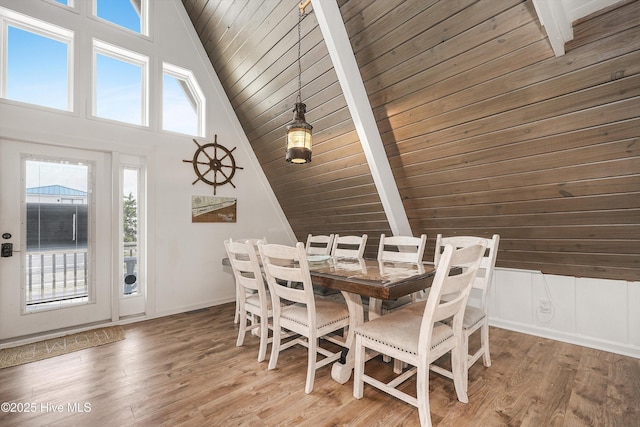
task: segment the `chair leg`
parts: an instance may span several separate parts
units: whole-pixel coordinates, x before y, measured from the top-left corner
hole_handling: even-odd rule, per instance
[[[234,320],[234,324],[237,324],[239,321],[240,315],[239,304],[238,295],[238,291],[237,289],[236,296],[236,304]]]
[[[247,329],[246,326],[247,319],[246,318],[246,312],[243,310],[239,311],[238,310],[239,320],[239,330],[237,339],[236,344],[236,346],[242,346]]]
[[[272,348],[270,359],[268,367],[269,370],[275,369],[277,364],[281,341],[281,330],[278,322],[274,320]]]
[[[256,328],[256,324],[260,322],[255,318],[258,316],[254,315],[256,314],[250,313],[250,321],[252,328],[252,334],[256,336],[259,336],[259,328]]]
[[[463,353],[464,344],[461,343],[451,350],[451,359],[453,379],[458,400],[464,403],[468,403],[467,388],[467,384],[465,383],[466,371],[465,367],[466,365],[465,361],[467,357],[466,351]]]
[[[365,360],[365,349],[362,345],[362,339],[358,336],[356,336],[355,354],[354,377],[354,389],[353,394],[354,398],[359,399],[363,398],[363,388],[364,384],[363,380]]]
[[[462,367],[461,369],[463,377],[462,381],[464,385],[465,393],[468,391],[468,371],[470,367],[469,358],[469,354],[468,350],[469,346],[469,336],[464,329],[463,332],[462,341],[460,350]]]
[[[394,359],[393,362],[393,372],[398,375],[401,374],[404,368],[404,362],[398,359]]]
[[[262,315],[260,318],[260,344],[259,348],[258,361],[261,362],[265,360],[266,356],[267,345],[268,339],[268,320],[266,316]]]
[[[317,352],[318,339],[309,337],[308,342],[308,362],[306,382],[305,389],[305,393],[309,394],[313,391],[315,375],[316,368]]]
[[[416,385],[417,383],[417,399],[420,424],[423,427],[430,427],[432,424],[430,414],[429,391],[429,365],[419,366],[417,372]]]
[[[489,326],[487,321],[485,318],[485,322],[481,328],[481,345],[484,350],[483,353],[483,363],[485,367],[491,367],[491,362],[489,346]]]

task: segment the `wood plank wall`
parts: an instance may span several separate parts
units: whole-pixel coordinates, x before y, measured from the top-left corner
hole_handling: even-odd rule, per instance
[[[367,163],[314,14],[311,7],[301,25],[302,99],[307,105],[306,119],[314,127],[312,163],[305,165],[293,165],[285,162],[285,127],[293,118],[292,108],[297,96],[298,9],[296,1],[253,1],[183,0],[186,9],[233,106],[281,206],[298,239],[305,242],[307,234],[366,234],[370,236],[367,254],[373,255],[381,233],[391,233]]]
[[[566,54],[556,59],[530,0],[339,0],[341,11],[414,234],[428,234],[428,252],[433,249],[436,234],[502,235],[497,266],[538,270],[551,274],[640,281],[640,161],[637,144],[640,133],[640,1],[626,1],[576,23]],[[303,99],[308,105],[307,119],[314,127],[314,153],[311,165],[295,166],[284,163],[284,126],[291,118],[297,83],[297,2],[274,1],[263,2],[204,0],[182,0],[277,197],[299,240],[304,240],[307,233],[367,233],[371,237],[366,254],[373,255],[379,234],[390,230],[311,6],[302,24]]]

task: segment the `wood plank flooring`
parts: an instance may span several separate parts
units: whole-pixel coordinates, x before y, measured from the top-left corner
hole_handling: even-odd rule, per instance
[[[277,370],[267,371],[267,362],[257,363],[258,338],[248,335],[243,348],[234,346],[238,327],[233,324],[233,304],[127,325],[126,340],[0,371],[0,402],[24,404],[35,411],[28,413],[0,412],[0,425],[5,426],[247,426],[419,426],[416,409],[367,386],[362,401],[352,398],[353,382],[341,385],[330,379],[330,366],[318,370],[313,394],[304,395],[306,349],[295,347],[281,353]],[[500,329],[491,328],[492,366],[488,369],[477,363],[470,371],[469,404],[457,402],[451,381],[432,373],[430,379],[430,399],[433,424],[442,426],[640,426],[640,360]],[[381,375],[391,372],[391,366],[377,358],[367,364],[367,371],[378,370]],[[416,387],[412,380],[405,387]]]

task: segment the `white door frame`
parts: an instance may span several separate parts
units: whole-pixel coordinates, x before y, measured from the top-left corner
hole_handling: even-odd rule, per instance
[[[16,254],[12,257],[0,259],[0,341],[35,334],[42,334],[59,330],[77,328],[90,324],[111,321],[113,305],[111,299],[113,290],[112,269],[112,179],[112,161],[110,153],[6,140],[0,139],[0,192],[2,196],[0,207],[0,233],[11,232],[12,238],[8,241],[13,243]],[[23,312],[24,261],[26,252],[26,241],[24,220],[25,216],[24,180],[23,159],[24,155],[33,155],[35,159],[57,158],[91,162],[94,166],[95,192],[94,202],[95,222],[93,226],[93,237],[94,241],[92,255],[95,302],[85,304],[71,305],[65,308],[43,311]]]

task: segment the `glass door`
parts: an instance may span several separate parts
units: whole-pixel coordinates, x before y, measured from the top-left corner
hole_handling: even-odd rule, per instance
[[[104,153],[12,141],[0,140],[0,232],[3,244],[11,244],[12,252],[6,251],[0,261],[0,339],[4,339],[111,320],[111,239],[110,228],[112,212],[111,204],[110,155]]]

